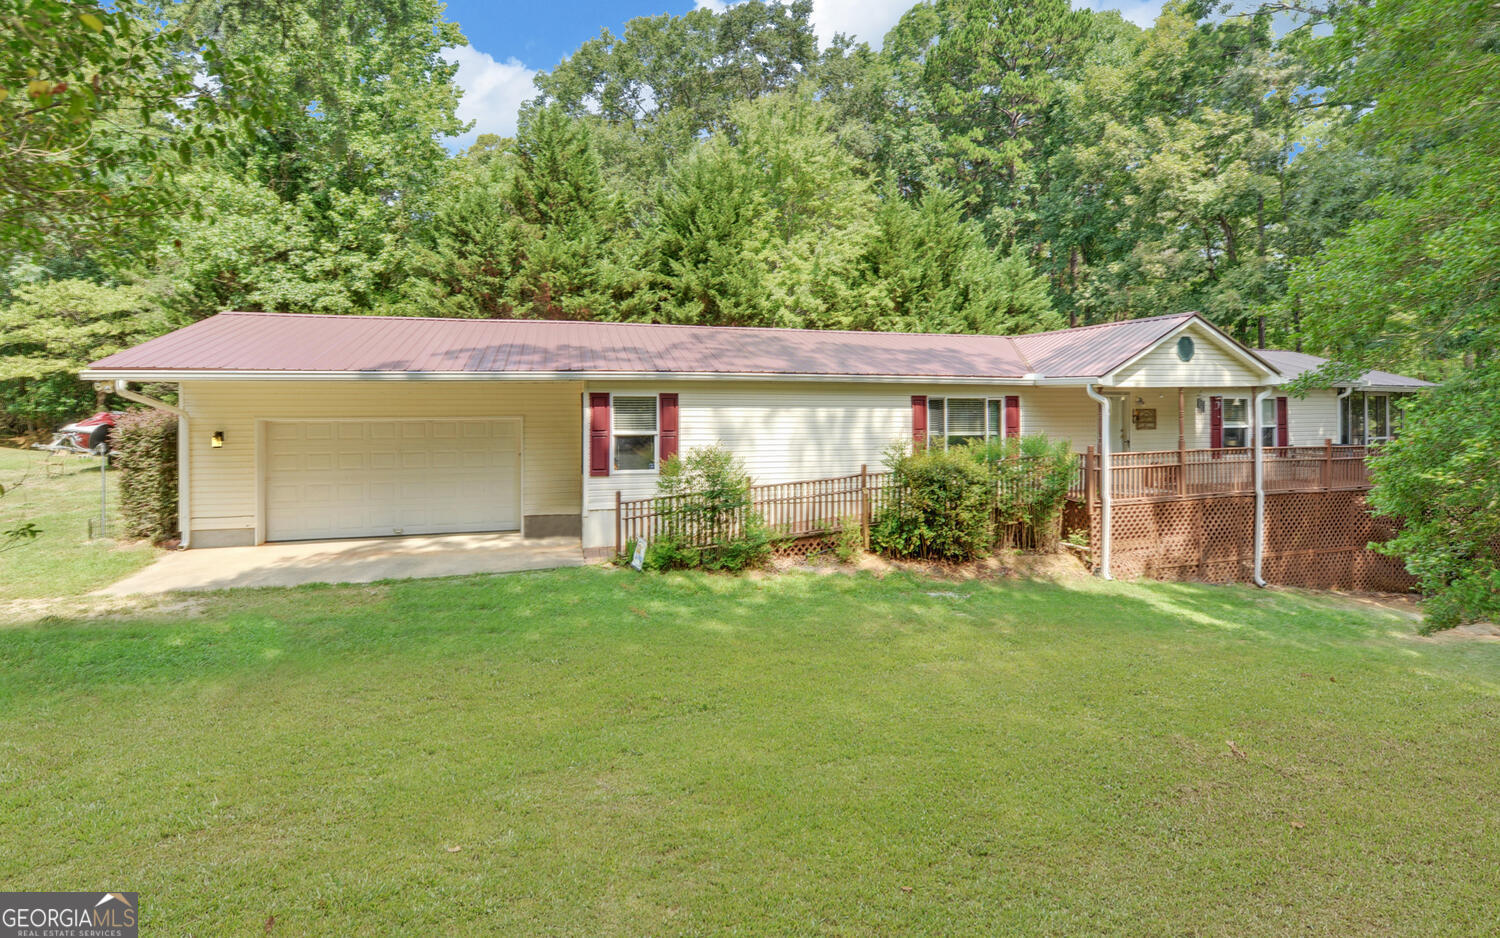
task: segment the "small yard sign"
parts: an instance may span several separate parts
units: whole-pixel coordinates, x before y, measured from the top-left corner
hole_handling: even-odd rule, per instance
[[[647,545],[646,539],[642,538],[636,540],[632,559],[630,564],[635,570],[639,571],[643,570]]]

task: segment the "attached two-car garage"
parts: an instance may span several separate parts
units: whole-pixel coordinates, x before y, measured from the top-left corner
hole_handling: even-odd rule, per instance
[[[264,426],[264,538],[269,541],[520,530],[522,514],[522,427],[518,418],[469,418],[445,420],[390,419],[267,421]]]

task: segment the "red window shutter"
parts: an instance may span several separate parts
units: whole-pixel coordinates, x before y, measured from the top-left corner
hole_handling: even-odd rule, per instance
[[[679,445],[679,410],[678,393],[664,393],[659,395],[659,457],[662,464],[678,453]]]
[[[1276,398],[1276,433],[1277,447],[1289,447],[1288,412],[1288,397],[1281,396]]]
[[[1021,417],[1019,396],[1005,396],[1005,437],[1019,437]]]
[[[928,426],[927,397],[923,395],[913,395],[911,399],[912,411],[912,429],[914,448],[920,450],[926,447]]]
[[[611,424],[610,395],[606,393],[589,393],[590,426],[589,430],[590,444],[589,475],[597,477],[610,475],[610,444]]]
[[[1223,417],[1222,396],[1210,396],[1210,447],[1216,449],[1223,447]]]

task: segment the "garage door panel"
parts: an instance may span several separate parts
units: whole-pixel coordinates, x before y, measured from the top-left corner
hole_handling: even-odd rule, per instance
[[[519,434],[514,422],[493,420],[448,421],[384,421],[270,422],[266,434],[266,535],[268,540],[283,540],[519,529],[520,525],[519,482]]]

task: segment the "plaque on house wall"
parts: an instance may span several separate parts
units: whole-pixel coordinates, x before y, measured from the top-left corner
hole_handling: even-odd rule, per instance
[[[1157,425],[1157,412],[1155,408],[1135,408],[1133,412],[1133,427],[1138,430],[1155,430]]]

